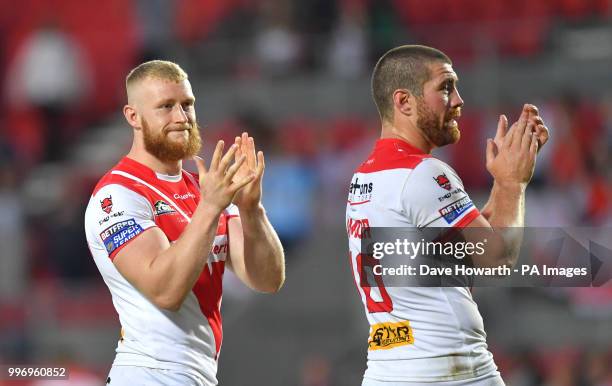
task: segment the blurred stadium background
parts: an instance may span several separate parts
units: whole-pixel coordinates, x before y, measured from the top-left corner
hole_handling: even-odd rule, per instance
[[[378,118],[369,91],[369,74],[378,56],[397,44],[422,43],[440,48],[453,58],[465,104],[460,144],[435,153],[456,169],[476,202],[484,203],[491,181],[484,167],[485,138],[493,137],[499,112],[514,120],[525,101],[538,105],[553,137],[539,157],[535,178],[528,191],[527,222],[530,226],[590,226],[610,235],[611,217],[610,149],[612,144],[612,0],[310,0],[235,0],[215,1],[193,0],[0,0],[0,234],[0,363],[68,364],[72,372],[70,385],[100,385],[111,364],[120,328],[110,298],[88,251],[83,230],[83,210],[96,180],[128,150],[132,132],[120,113],[124,98],[124,78],[129,69],[144,60],[159,58],[177,61],[188,71],[198,100],[197,111],[206,144],[205,155],[210,155],[210,144],[248,130],[266,153],[265,205],[287,249],[287,284],[277,296],[252,294],[228,274],[223,307],[225,337],[218,376],[222,385],[358,386],[365,364],[367,325],[349,268],[343,221],[347,185],[353,168],[364,158],[379,132]],[[509,386],[612,385],[612,288],[593,289],[510,289],[480,288],[475,291],[496,360]],[[36,386],[59,383],[31,382]]]

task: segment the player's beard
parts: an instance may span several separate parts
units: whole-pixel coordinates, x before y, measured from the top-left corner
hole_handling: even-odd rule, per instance
[[[156,133],[153,132],[145,119],[142,122],[143,138],[146,151],[148,152],[163,162],[174,162],[192,157],[198,154],[201,148],[201,137],[199,131],[199,127],[197,123],[186,124],[181,127],[166,128]],[[188,131],[188,137],[186,141],[171,140],[169,136],[171,130],[176,130],[179,129],[184,129]]]
[[[460,110],[458,109],[453,110],[444,118],[444,122],[441,124],[438,117],[422,98],[417,98],[417,104],[418,114],[417,125],[430,142],[437,147],[439,147],[458,142],[460,138],[460,131],[455,119],[460,116]]]

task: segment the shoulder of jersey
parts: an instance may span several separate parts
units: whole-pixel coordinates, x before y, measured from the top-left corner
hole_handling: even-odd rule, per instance
[[[390,142],[382,146],[376,146],[365,162],[362,163],[356,170],[357,173],[369,173],[394,169],[413,169],[425,159],[432,158],[431,155],[413,151],[410,147],[402,146],[395,142]]]
[[[93,191],[92,196],[94,196],[104,187],[112,184],[117,183],[123,179],[117,177],[119,177],[119,176],[111,174],[112,169],[106,173],[98,182],[95,187]]]
[[[142,174],[147,172],[145,171],[147,170],[141,169],[141,165],[137,163],[126,158],[124,158],[118,163],[114,166],[103,176],[101,178],[96,185],[92,194],[93,196],[101,189],[106,185],[117,184],[122,185],[131,184],[124,176],[111,173],[114,171],[121,171],[129,173],[138,176],[142,177]]]

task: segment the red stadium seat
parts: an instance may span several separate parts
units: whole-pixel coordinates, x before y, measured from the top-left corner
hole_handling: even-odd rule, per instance
[[[474,8],[478,19],[484,21],[494,21],[505,20],[513,16],[513,10],[507,4],[513,5],[513,2],[498,1],[482,0],[475,0],[476,4]]]
[[[557,3],[558,10],[559,15],[565,18],[572,20],[579,20],[584,18],[593,14],[595,10],[595,6],[594,1],[590,0],[559,0],[555,3]]]
[[[595,12],[599,17],[604,19],[608,19],[612,18],[612,0],[594,0],[594,8]]]
[[[440,0],[434,0],[426,2],[420,0],[394,0],[393,3],[394,7],[397,11],[400,19],[405,25],[409,27],[413,25],[428,24],[435,24],[444,21],[444,15]]]
[[[186,43],[191,43],[200,39],[204,38],[213,31],[224,18],[237,8],[252,6],[253,2],[245,0],[207,1],[195,0],[183,0],[175,3],[176,7],[176,34],[179,39]]]
[[[451,0],[441,0],[445,20],[452,22],[466,22],[473,21],[477,20],[477,0],[467,0],[463,1]]]
[[[548,23],[545,21],[534,19],[525,19],[514,24],[507,32],[507,41],[505,45],[505,52],[515,56],[528,56],[538,54],[542,49],[546,31],[548,27]]]

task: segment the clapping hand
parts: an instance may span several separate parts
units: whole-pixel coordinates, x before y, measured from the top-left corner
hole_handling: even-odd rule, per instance
[[[538,146],[538,153],[549,138],[549,130],[540,116],[538,108],[534,105],[529,104],[525,104],[522,111],[527,113],[528,124],[530,121],[533,125],[532,129],[536,135]],[[506,122],[502,125],[498,124],[498,129],[494,141],[497,149],[501,148],[503,141],[503,139],[506,135],[507,127],[508,123],[505,115],[502,115],[500,119]],[[518,121],[511,126],[510,130],[520,122]]]
[[[199,173],[199,181],[202,201],[220,211],[227,207],[232,201],[238,192],[254,180],[255,176],[249,173],[238,173],[246,162],[246,156],[237,154],[240,147],[240,143],[232,145],[225,155],[223,155],[224,142],[220,140],[217,144],[211,160],[210,167],[207,168],[203,159],[199,157],[194,157],[195,162]],[[235,159],[234,164],[230,163]]]
[[[540,121],[530,105],[525,105],[518,121],[513,124],[509,131],[507,128],[508,124],[506,116],[501,115],[498,124],[497,132],[495,138],[487,140],[486,159],[486,168],[499,184],[516,184],[525,185],[530,181],[534,171],[536,154],[538,149],[539,133],[544,143],[548,138],[548,129]],[[537,126],[542,126],[538,131]]]
[[[233,202],[237,205],[240,210],[250,210],[255,209],[261,204],[262,190],[262,179],[265,167],[264,155],[262,151],[256,152],[255,147],[254,139],[245,132],[239,137],[235,138],[235,145],[238,145],[236,156],[241,157],[245,156],[246,160],[241,166],[233,178],[239,181],[247,175],[252,175],[255,177],[247,185],[236,194]]]

